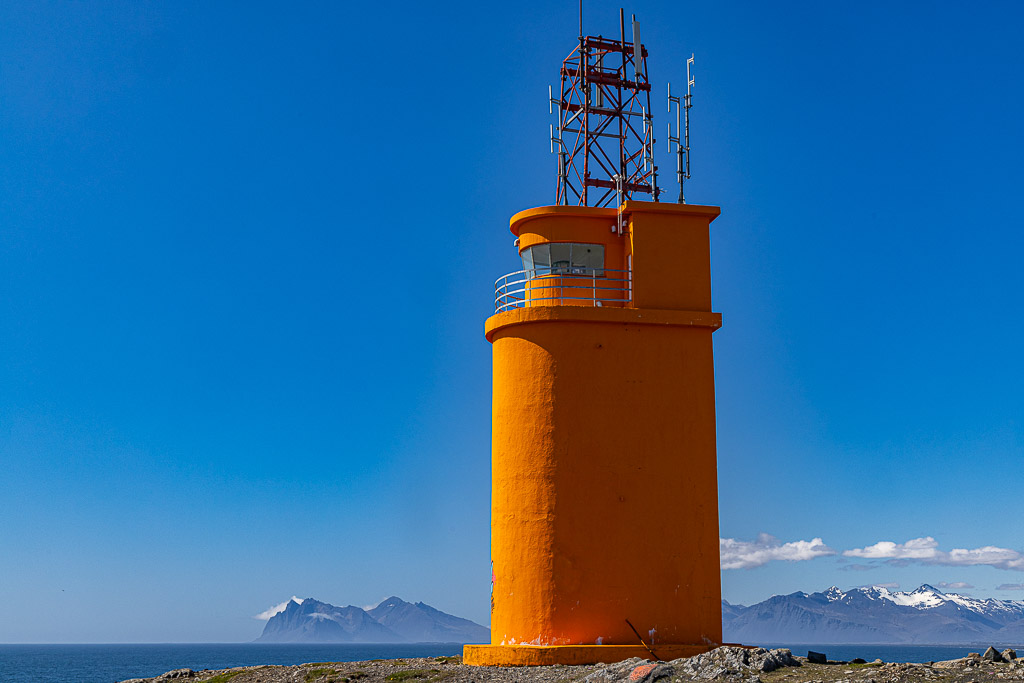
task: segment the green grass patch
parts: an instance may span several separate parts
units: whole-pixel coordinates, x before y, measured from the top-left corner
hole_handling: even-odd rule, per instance
[[[244,670],[238,671],[226,672],[205,680],[203,683],[226,683],[232,679],[248,671]]]
[[[457,655],[455,656],[441,656],[434,658],[434,661],[447,664],[462,664],[462,657]]]
[[[329,663],[331,667],[325,667],[321,666],[305,672],[304,683],[348,683],[358,680],[367,676],[366,672],[360,669],[346,672],[340,672],[334,667],[339,665],[336,663]]]

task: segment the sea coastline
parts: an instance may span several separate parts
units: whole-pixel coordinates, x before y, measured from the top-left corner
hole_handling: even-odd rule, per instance
[[[390,644],[260,644],[255,643],[197,644],[24,644],[0,645],[0,679],[6,683],[109,683],[134,679],[156,678],[169,671],[184,669],[221,673],[243,667],[295,667],[311,662],[349,663],[374,660],[427,661],[461,655],[462,647],[460,643]],[[955,646],[944,645],[796,644],[785,644],[796,656],[806,656],[809,651],[824,652],[830,660],[881,659],[886,662],[920,663],[961,658],[972,652],[984,652],[985,646],[968,644]],[[534,680],[541,671],[521,671],[521,680]],[[182,680],[203,681],[203,676],[193,676]],[[1001,649],[1007,644],[992,644]],[[765,643],[760,645],[775,646],[780,644]],[[234,683],[245,683],[244,677]],[[427,672],[433,667],[425,664]]]
[[[724,683],[999,683],[1016,680],[1024,681],[1024,660],[1017,660],[1016,652],[1009,648],[1000,652],[989,646],[984,653],[974,652],[952,660],[922,663],[884,662],[880,659],[869,662],[860,657],[849,661],[828,659],[824,653],[810,651],[807,657],[795,657],[789,649],[771,649],[735,646],[724,646],[692,657],[662,661],[652,649],[653,659],[635,658],[609,664],[532,666],[528,667],[466,666],[459,656],[335,663],[325,662],[286,667],[263,666],[214,671],[175,670],[155,678],[128,680],[120,683],[159,683],[186,679],[201,683],[292,683],[296,681],[307,683],[393,683],[399,681],[434,683],[519,683],[526,680],[544,683],[652,683],[699,683],[714,681]]]

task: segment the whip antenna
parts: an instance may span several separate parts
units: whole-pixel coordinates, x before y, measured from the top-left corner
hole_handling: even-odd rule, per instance
[[[671,121],[668,125],[668,134],[669,152],[672,152],[672,143],[675,143],[677,158],[677,177],[679,185],[678,203],[685,203],[684,188],[684,182],[690,178],[690,137],[689,130],[690,110],[692,106],[692,88],[695,82],[692,71],[694,64],[694,54],[686,61],[687,75],[687,84],[686,93],[682,98],[671,95],[671,84],[668,85],[668,111],[671,115],[673,103],[676,107],[676,135],[672,136]],[[680,131],[680,106],[682,102],[682,131]]]

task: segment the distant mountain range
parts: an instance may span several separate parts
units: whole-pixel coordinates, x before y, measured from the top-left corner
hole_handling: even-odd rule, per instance
[[[729,642],[758,643],[857,644],[958,644],[991,643],[1024,644],[1024,601],[979,599],[953,593],[946,593],[926,584],[911,592],[890,591],[883,587],[874,586],[843,591],[834,586],[823,592],[793,594],[773,597],[749,607],[722,602],[724,639]]]
[[[926,584],[911,592],[891,591],[883,587],[873,586],[842,591],[834,586],[822,592],[775,596],[749,607],[722,602],[724,640],[749,644],[773,643],[844,644],[987,644],[1024,645],[1024,601],[980,599],[940,590]],[[312,599],[292,599],[282,611],[271,616],[257,642],[323,643],[490,642],[489,629],[470,621],[443,612],[421,602],[413,604],[392,596],[368,611],[355,606],[339,607]]]
[[[312,599],[291,599],[283,610],[271,616],[257,642],[320,643],[391,643],[424,642],[485,643],[490,640],[489,629],[471,621],[448,614],[423,603],[408,603],[397,597],[390,597],[368,611],[355,606],[339,607]]]

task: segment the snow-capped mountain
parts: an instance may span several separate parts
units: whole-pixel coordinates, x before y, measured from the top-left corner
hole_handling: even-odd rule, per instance
[[[294,598],[265,613],[269,620],[257,642],[356,643],[441,642],[489,642],[489,630],[471,621],[450,615],[423,603],[408,603],[395,596],[385,600],[369,611],[354,606],[340,607],[309,598],[303,599]]]
[[[269,619],[258,641],[263,642],[307,642],[312,643],[353,642],[372,643],[403,642],[403,638],[377,621],[364,610],[356,606],[339,607],[308,598],[299,602],[293,599],[287,603],[286,608]]]
[[[873,586],[843,591],[834,586],[823,592],[807,593],[799,592],[784,596],[775,596],[750,607],[723,602],[723,625],[726,641],[750,643],[887,643],[966,644],[989,642],[1024,643],[1024,601],[981,599],[942,591],[926,584],[911,592],[891,591],[885,587]]]
[[[854,594],[859,593],[872,600],[887,600],[897,605],[911,607],[920,610],[934,609],[948,604],[952,604],[981,615],[1006,615],[1024,620],[1024,601],[1018,601],[974,598],[954,593],[945,593],[927,583],[910,592],[891,591],[881,586],[873,586],[854,589],[846,593],[833,586],[824,593],[830,601],[855,600]]]

